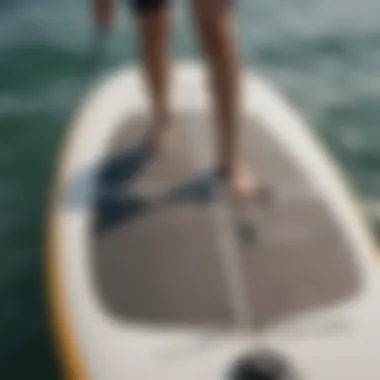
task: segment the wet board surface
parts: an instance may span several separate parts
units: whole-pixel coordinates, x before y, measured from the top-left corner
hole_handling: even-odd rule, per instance
[[[150,129],[148,118],[140,115],[130,115],[117,127],[105,154],[98,173],[94,211],[91,264],[93,269],[93,279],[101,301],[108,311],[118,318],[161,325],[210,326],[233,328],[242,324],[256,329],[295,314],[328,306],[351,296],[358,285],[357,270],[351,259],[353,255],[343,230],[331,213],[331,208],[322,200],[289,151],[279,146],[260,119],[246,116],[242,123],[242,139],[245,157],[252,171],[273,188],[274,198],[268,205],[249,202],[238,204],[228,196],[215,178],[215,132],[209,114],[183,113],[176,115],[175,143],[167,153],[153,159],[145,148],[146,137]]]

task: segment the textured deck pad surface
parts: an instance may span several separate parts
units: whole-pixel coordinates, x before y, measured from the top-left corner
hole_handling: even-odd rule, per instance
[[[329,209],[317,195],[286,151],[279,147],[262,126],[252,120],[246,120],[244,130],[244,146],[246,157],[253,170],[275,188],[275,198],[270,206],[263,207],[253,203],[237,205],[219,193],[213,178],[214,160],[213,130],[209,118],[202,115],[181,115],[176,122],[175,146],[159,159],[152,159],[145,147],[145,138],[149,128],[148,123],[141,118],[132,118],[119,127],[99,174],[94,224],[93,255],[94,278],[102,301],[106,308],[120,318],[157,323],[173,323],[193,325],[234,327],[241,312],[245,314],[249,322],[257,327],[262,326],[298,312],[311,310],[341,301],[353,293],[357,285],[355,267],[350,260],[350,250],[336,222],[330,217]]]

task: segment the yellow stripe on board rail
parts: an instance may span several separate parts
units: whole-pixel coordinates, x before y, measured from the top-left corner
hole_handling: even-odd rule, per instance
[[[50,220],[51,226],[48,226],[46,269],[47,275],[47,284],[49,311],[53,337],[59,360],[61,369],[65,380],[84,380],[88,379],[85,373],[84,364],[80,357],[79,350],[72,328],[73,324],[70,323],[69,312],[68,306],[63,291],[57,257],[57,239],[55,227],[54,215]]]
[[[71,127],[66,133],[64,146],[59,155],[58,159],[57,170],[53,177],[53,184],[50,195],[47,210],[45,265],[47,295],[48,303],[48,310],[50,318],[52,333],[60,364],[63,374],[64,380],[88,380],[89,377],[85,370],[84,361],[79,351],[79,345],[75,336],[73,329],[74,324],[70,317],[70,313],[68,303],[63,288],[63,284],[58,257],[59,257],[58,224],[57,206],[62,190],[63,175],[69,154],[69,136],[73,132]]]

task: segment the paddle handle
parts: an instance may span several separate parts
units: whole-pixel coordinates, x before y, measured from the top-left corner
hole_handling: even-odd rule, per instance
[[[99,31],[104,31],[108,30],[111,26],[113,22],[114,16],[114,0],[92,0],[93,8],[94,19],[96,26]]]

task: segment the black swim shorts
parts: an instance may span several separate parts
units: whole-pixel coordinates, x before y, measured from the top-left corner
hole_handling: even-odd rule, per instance
[[[160,10],[166,8],[171,0],[127,0],[130,1],[133,12],[142,13]],[[226,0],[226,3],[230,5],[233,3],[233,0]],[[209,0],[205,0],[203,1],[207,1]]]
[[[168,6],[169,0],[130,0],[133,11],[138,13],[142,13],[160,10],[161,9],[163,9]]]

